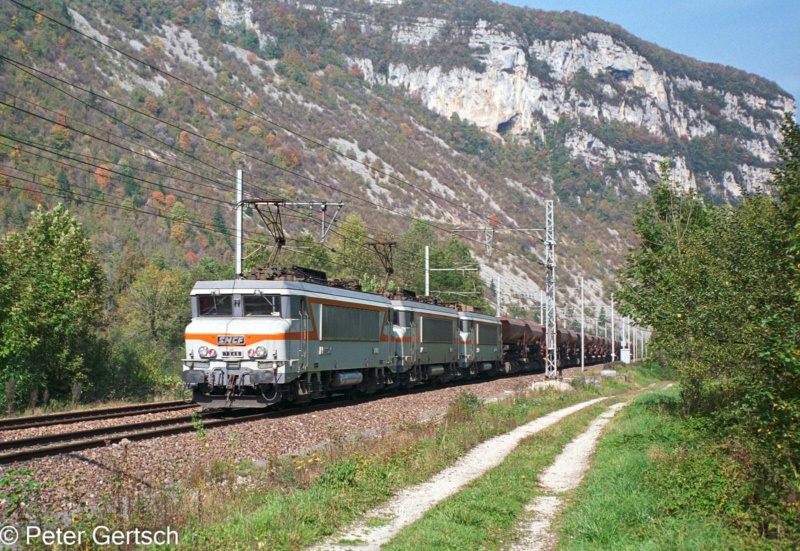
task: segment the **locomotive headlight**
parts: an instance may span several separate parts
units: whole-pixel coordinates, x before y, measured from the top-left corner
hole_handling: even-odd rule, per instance
[[[250,358],[259,358],[263,357],[267,354],[267,350],[262,346],[256,347],[258,348],[248,350],[247,353]]]
[[[217,356],[217,352],[214,348],[209,349],[209,348],[205,346],[201,346],[198,350],[199,356],[203,358],[214,358]]]

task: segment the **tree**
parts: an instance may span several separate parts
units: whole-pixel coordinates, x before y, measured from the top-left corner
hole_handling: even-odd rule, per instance
[[[293,243],[290,247],[283,249],[279,261],[281,265],[286,266],[296,265],[325,272],[334,276],[333,266],[331,262],[331,257],[327,248],[321,245],[316,243],[311,235],[304,235],[298,239],[297,243]]]
[[[221,234],[226,243],[232,248],[233,245],[230,233],[231,233],[221,209],[219,205],[216,205],[213,216],[212,222],[215,232]]]
[[[88,388],[92,385],[91,375],[102,346],[98,331],[102,324],[106,280],[96,255],[81,224],[60,204],[47,213],[41,206],[33,215],[25,231],[8,233],[0,243],[0,270],[5,271],[0,291],[0,299],[3,315],[0,319],[0,372],[3,380],[15,379],[19,396],[25,396],[33,389],[46,387],[53,398],[68,396],[74,383],[78,382]]]
[[[378,261],[366,245],[368,240],[366,228],[362,219],[356,214],[350,214],[339,227],[335,247],[337,254],[335,261],[339,266],[341,277],[360,279],[367,275],[379,273]]]
[[[152,262],[141,271],[119,299],[120,317],[124,318],[127,327],[126,332],[133,337],[145,336],[153,340],[178,346],[182,342],[183,331],[190,318],[188,295],[188,284],[180,272],[159,266]]]
[[[185,151],[191,151],[193,148],[193,144],[192,139],[190,135],[187,131],[181,131],[179,135],[179,139],[178,143],[179,147]]]
[[[112,175],[109,165],[101,165],[95,170],[94,175],[96,181],[100,189],[105,192],[107,188],[111,181]]]
[[[401,288],[412,290],[420,294],[424,293],[424,254],[425,246],[435,246],[438,241],[433,229],[429,224],[416,220],[411,223],[410,228],[399,237],[397,251],[395,255],[395,270],[394,279]]]
[[[70,182],[64,169],[60,169],[56,177],[56,181],[58,188],[59,194],[68,201],[71,201],[73,198]]]
[[[134,178],[133,169],[127,161],[122,161],[120,165],[120,171],[122,175],[123,186],[126,194],[132,197],[136,198],[140,195],[141,187],[138,181]]]
[[[800,415],[800,282],[800,213],[800,131],[788,116],[783,125],[784,139],[773,175],[777,199],[762,195],[747,196],[735,207],[707,207],[695,193],[683,192],[671,183],[665,166],[662,180],[654,189],[650,200],[635,217],[635,229],[641,241],[620,275],[622,312],[655,329],[650,347],[675,369],[680,381],[684,414],[709,417],[719,434],[728,441],[739,442],[749,458],[747,468],[756,492],[751,501],[764,508],[771,530],[800,532],[798,514],[786,513],[786,503],[798,503],[797,466],[800,462],[800,440],[796,437]]]

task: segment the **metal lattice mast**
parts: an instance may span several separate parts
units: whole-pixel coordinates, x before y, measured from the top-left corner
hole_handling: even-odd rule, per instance
[[[556,379],[558,374],[557,345],[557,327],[555,294],[556,290],[555,283],[555,240],[554,235],[553,200],[545,200],[546,208],[545,264],[546,271],[545,280],[545,294],[546,298],[545,313],[545,324],[547,353],[546,362],[546,377],[550,379]]]

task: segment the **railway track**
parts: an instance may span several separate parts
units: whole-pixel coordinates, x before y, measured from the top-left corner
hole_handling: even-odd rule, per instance
[[[381,399],[385,395],[375,395],[355,399],[341,394],[317,401],[312,405],[293,406],[282,410],[272,409],[255,413],[251,410],[217,411],[210,410],[183,417],[155,420],[56,434],[45,435],[29,438],[0,442],[0,464],[4,464],[101,447],[120,442],[124,439],[131,441],[142,440],[196,431],[200,426],[198,420],[202,420],[202,428],[206,429],[263,419],[279,418],[299,413],[307,413]],[[133,415],[120,410],[132,411],[136,406],[121,408],[112,408],[117,412],[113,416]],[[469,385],[480,382],[479,380],[454,382],[453,386]],[[427,391],[427,388],[412,388],[403,392],[413,394]],[[514,377],[530,375],[530,373],[516,373],[505,377]],[[181,401],[182,407],[196,407]],[[94,410],[98,413],[104,410]]]
[[[176,418],[153,420],[57,434],[42,435],[34,437],[0,442],[0,465],[44,457],[102,447],[125,440],[132,441],[149,439],[183,433],[194,432],[201,428],[206,429],[263,419],[278,418],[293,415],[299,412],[307,413],[335,407],[340,407],[355,403],[353,399],[340,395],[320,400],[313,405],[293,406],[286,409],[278,409],[260,410],[255,413],[251,410],[218,411],[212,410]],[[377,397],[370,397],[361,401],[373,400]]]
[[[256,413],[233,413],[224,418],[225,412],[213,412],[177,418],[154,420],[107,427],[40,436],[29,438],[0,442],[0,464],[4,464],[100,447],[119,442],[125,439],[131,441],[147,439],[195,431],[202,425],[203,429],[255,420],[276,415],[281,412],[268,411]]]
[[[197,407],[195,404],[191,404],[181,400],[176,401],[160,402],[150,404],[146,404],[60,413],[0,420],[0,431],[32,428],[85,421],[107,419],[131,416],[142,414],[172,411]]]

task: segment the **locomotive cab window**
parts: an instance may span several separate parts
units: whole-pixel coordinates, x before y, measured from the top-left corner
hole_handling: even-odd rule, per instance
[[[198,314],[201,316],[212,316],[229,317],[233,315],[232,295],[197,295],[198,305]]]
[[[280,297],[276,295],[270,295],[256,294],[254,295],[246,295],[243,297],[244,303],[244,315],[248,317],[251,316],[280,316]]]

